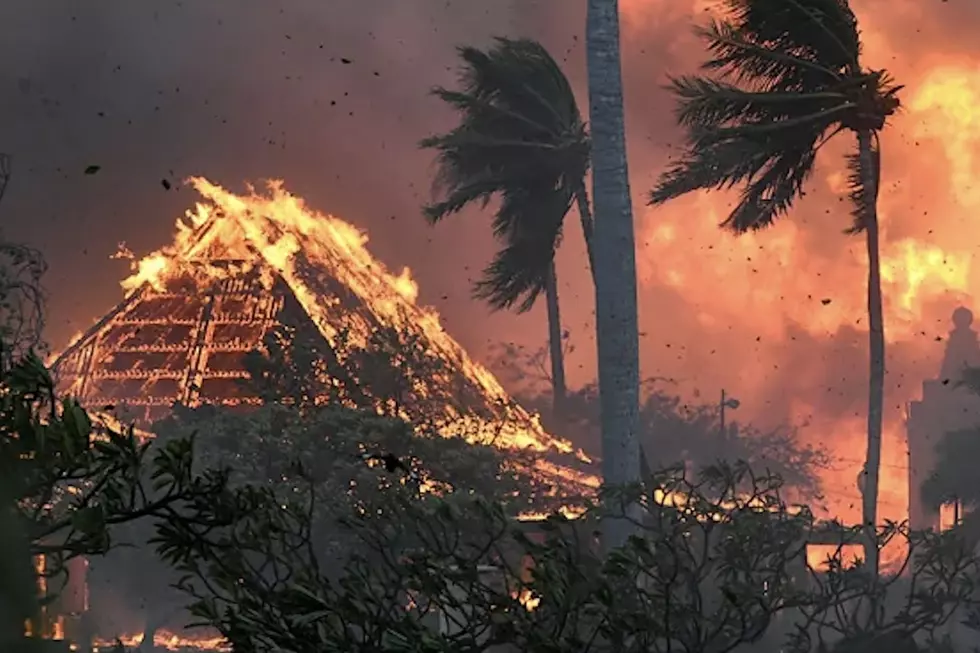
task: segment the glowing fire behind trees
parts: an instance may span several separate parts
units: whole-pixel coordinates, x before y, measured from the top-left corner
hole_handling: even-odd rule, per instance
[[[196,636],[192,634],[178,634],[165,630],[161,630],[154,636],[154,645],[156,649],[168,651],[229,651],[232,649],[221,636]],[[95,640],[93,647],[94,653],[110,653],[116,650],[119,643],[130,649],[139,649],[143,641],[143,633],[137,634],[123,634],[112,640]]]
[[[784,221],[765,232],[736,239],[717,228],[731,206],[724,193],[692,197],[637,214],[638,271],[640,275],[642,358],[645,374],[680,379],[679,393],[690,399],[696,389],[714,396],[722,386],[743,401],[736,418],[758,424],[786,421],[801,425],[801,437],[828,447],[839,462],[822,476],[829,512],[849,522],[860,517],[860,499],[856,479],[865,455],[867,390],[866,260],[863,240],[841,234],[849,224],[842,153],[850,145],[845,138],[821,157],[805,198]],[[927,6],[914,0],[893,0],[885,11],[877,0],[850,0],[859,20],[869,67],[886,67],[903,85],[903,110],[883,134],[880,209],[888,355],[879,514],[885,519],[907,519],[908,481],[904,418],[905,403],[920,397],[922,380],[937,376],[953,308],[961,304],[976,310],[980,288],[975,221],[980,204],[978,147],[980,138],[980,52],[965,34],[974,28],[977,15],[972,5],[949,3]],[[704,59],[703,45],[685,31],[692,21],[703,22],[723,4],[708,0],[621,0],[629,125],[637,203],[668,160],[678,135],[659,87],[662,73],[686,74]]]

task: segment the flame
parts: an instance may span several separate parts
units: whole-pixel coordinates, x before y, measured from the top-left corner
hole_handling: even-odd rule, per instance
[[[203,198],[177,222],[173,243],[137,260],[122,244],[120,258],[130,258],[132,274],[120,283],[130,297],[147,289],[160,293],[191,270],[194,275],[224,279],[251,269],[280,276],[327,340],[334,344],[342,328],[355,346],[366,346],[376,324],[389,325],[402,332],[421,332],[435,357],[452,362],[479,391],[489,405],[498,406],[501,418],[488,423],[484,418],[461,414],[448,406],[442,434],[463,436],[472,441],[491,442],[501,448],[574,454],[585,463],[590,459],[567,441],[545,433],[538,418],[513,403],[500,383],[487,369],[470,358],[444,330],[436,311],[417,305],[419,287],[408,268],[392,274],[367,251],[368,235],[341,219],[311,210],[302,199],[287,192],[281,180],[270,181],[262,194],[249,185],[245,194],[237,195],[199,176],[187,181]],[[321,279],[320,274],[339,283],[364,306],[364,312],[346,311],[338,305],[342,300],[327,297],[311,288],[311,278]],[[543,474],[596,488],[599,479],[541,460],[536,465]],[[208,264],[218,260],[234,263],[220,266]]]
[[[64,348],[65,350],[69,349],[81,340],[86,333],[83,331],[76,331],[69,339]],[[52,351],[45,359],[45,365],[50,368],[57,360],[61,352]]]
[[[693,195],[651,210],[637,191],[637,236],[644,374],[686,379],[682,393],[727,386],[743,400],[739,418],[763,427],[783,421],[803,424],[802,437],[828,447],[838,462],[822,476],[828,513],[847,521],[859,519],[861,501],[853,481],[864,459],[866,432],[866,255],[864,238],[840,233],[850,225],[844,155],[854,147],[853,138],[841,135],[820,155],[805,197],[772,230],[736,237],[717,228],[736,198],[732,193]],[[980,292],[980,270],[975,262],[975,217],[980,206],[980,57],[972,44],[961,39],[962,6],[927,12],[913,0],[896,0],[886,13],[872,0],[851,0],[862,29],[866,67],[886,67],[905,87],[901,95],[903,110],[882,134],[883,172],[879,203],[883,287],[888,348],[884,456],[880,485],[882,518],[907,519],[908,484],[903,405],[919,396],[922,381],[937,375],[951,312],[959,303],[969,305]],[[707,20],[705,9],[724,7],[709,0],[622,0],[624,57],[644,72],[631,82],[642,86],[654,75],[691,73],[706,55],[702,41],[669,29]],[[631,171],[640,180],[659,175],[670,152],[647,146]],[[677,143],[678,132],[663,133],[660,121],[638,117],[631,133],[655,130],[655,140]],[[640,92],[632,102],[644,102],[636,117],[669,98]],[[666,70],[646,52],[650,42],[661,43]]]
[[[203,651],[232,651],[231,647],[222,636],[189,636],[185,634],[179,634],[166,630],[158,630],[154,636],[154,646],[160,649],[171,651],[179,651],[187,649],[195,649]],[[135,648],[141,645],[144,637],[144,633],[134,633],[130,634],[123,634],[112,640],[96,639],[92,650],[96,652],[103,651],[107,652],[113,650],[118,641],[128,648]]]
[[[524,589],[516,593],[512,598],[515,598],[523,608],[529,612],[534,611],[540,604],[541,598],[529,589]]]

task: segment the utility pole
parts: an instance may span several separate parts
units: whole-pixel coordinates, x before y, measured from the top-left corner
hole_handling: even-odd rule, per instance
[[[740,402],[738,399],[726,396],[726,391],[723,387],[721,391],[721,399],[719,404],[720,428],[720,435],[725,438],[726,434],[726,429],[725,414],[726,408],[734,410],[740,406]]]

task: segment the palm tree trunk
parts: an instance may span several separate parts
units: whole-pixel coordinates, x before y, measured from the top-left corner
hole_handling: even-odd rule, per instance
[[[594,223],[587,192],[583,182],[576,192],[576,201],[586,247],[590,270],[594,279],[595,270],[594,249]]]
[[[619,29],[618,0],[588,0],[586,33],[593,171],[593,199],[597,218],[594,239],[598,365],[603,457],[602,464],[605,484],[614,487],[639,481],[638,413],[639,383],[637,305],[634,232],[626,153]],[[622,546],[636,528],[626,519],[605,519],[604,524],[604,545],[609,549]]]
[[[878,550],[876,538],[877,509],[881,455],[885,361],[885,346],[880,267],[879,236],[876,206],[878,193],[880,172],[880,155],[874,147],[871,132],[863,131],[858,133],[860,168],[863,185],[873,204],[868,213],[865,227],[869,269],[868,274],[869,349],[870,359],[867,451],[862,502],[863,522],[867,534],[866,555],[871,573],[877,578],[879,567]]]
[[[594,221],[589,203],[588,194],[583,183],[576,192],[576,200],[588,256],[590,272],[595,283],[594,238]],[[640,477],[645,480],[652,476],[652,470],[640,435],[638,422],[637,433],[639,455]]]
[[[545,289],[548,320],[550,360],[553,399],[552,412],[556,423],[561,424],[565,418],[565,408],[567,393],[565,374],[562,329],[560,317],[556,270],[554,261],[552,259],[546,281]]]

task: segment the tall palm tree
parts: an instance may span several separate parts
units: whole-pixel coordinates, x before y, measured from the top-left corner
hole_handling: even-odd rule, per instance
[[[500,199],[493,221],[494,234],[504,244],[475,286],[475,295],[497,310],[515,308],[519,312],[529,311],[542,293],[546,296],[555,416],[562,418],[566,394],[562,334],[554,256],[562,234],[564,218],[576,202],[591,261],[592,218],[584,183],[589,164],[589,138],[572,90],[562,70],[542,45],[527,39],[514,40],[499,38],[487,52],[469,46],[458,49],[462,62],[459,90],[434,89],[433,93],[456,110],[462,120],[451,132],[422,140],[421,147],[438,150],[435,190],[443,199],[426,207],[424,213],[433,224],[475,202],[485,208],[495,195]]]
[[[818,151],[832,137],[846,130],[856,135],[856,152],[847,157],[853,218],[849,233],[865,233],[869,263],[868,294],[870,361],[867,449],[863,488],[863,522],[867,534],[866,557],[873,574],[878,572],[878,550],[874,543],[882,426],[885,341],[883,326],[877,207],[880,172],[879,132],[899,107],[898,87],[884,70],[866,70],[861,63],[861,45],[856,17],[845,0],[726,0],[728,14],[697,31],[707,44],[710,57],[701,67],[713,75],[672,78],[669,86],[678,100],[677,118],[686,131],[686,154],[666,171],[651,194],[651,204],[658,204],[695,190],[742,187],[738,202],[722,226],[740,234],[768,227],[802,196]]]
[[[642,462],[638,439],[639,413],[639,377],[637,299],[634,230],[626,153],[618,0],[589,0],[587,7],[586,43],[592,140],[593,197],[596,219],[594,242],[594,273],[596,296],[596,317],[604,479],[607,485],[616,486],[639,481]],[[633,530],[629,520],[605,520],[604,545],[614,548],[623,544]]]
[[[443,199],[426,207],[425,214],[433,224],[475,202],[485,207],[494,196],[501,198],[493,222],[495,234],[505,243],[474,288],[476,295],[497,309],[529,310],[543,291],[548,307],[550,352],[556,413],[561,417],[565,393],[561,327],[554,256],[562,234],[563,221],[573,202],[579,215],[591,270],[595,279],[593,219],[586,187],[586,174],[590,166],[591,144],[568,80],[545,48],[535,41],[499,39],[487,53],[469,46],[458,49],[463,62],[459,91],[436,88],[433,92],[461,115],[461,123],[449,133],[422,140],[421,147],[437,149],[438,170],[434,186]],[[623,472],[604,470],[614,482],[625,483],[650,474],[647,457],[603,443],[603,461],[619,461],[613,470],[633,466]],[[625,366],[609,356],[615,349],[606,348],[606,368],[621,373],[620,385],[638,389],[638,384],[627,380],[638,376],[638,365]],[[615,282],[617,291],[633,288],[632,328],[635,335],[635,273],[630,273],[632,284]],[[620,432],[613,409],[602,426],[605,434]],[[620,429],[635,444],[638,418],[627,416],[628,429]],[[620,335],[624,324],[606,324],[604,334]],[[625,260],[614,248],[608,254],[616,266]],[[612,381],[606,381],[607,390],[615,387]],[[638,337],[634,337],[634,360]]]

